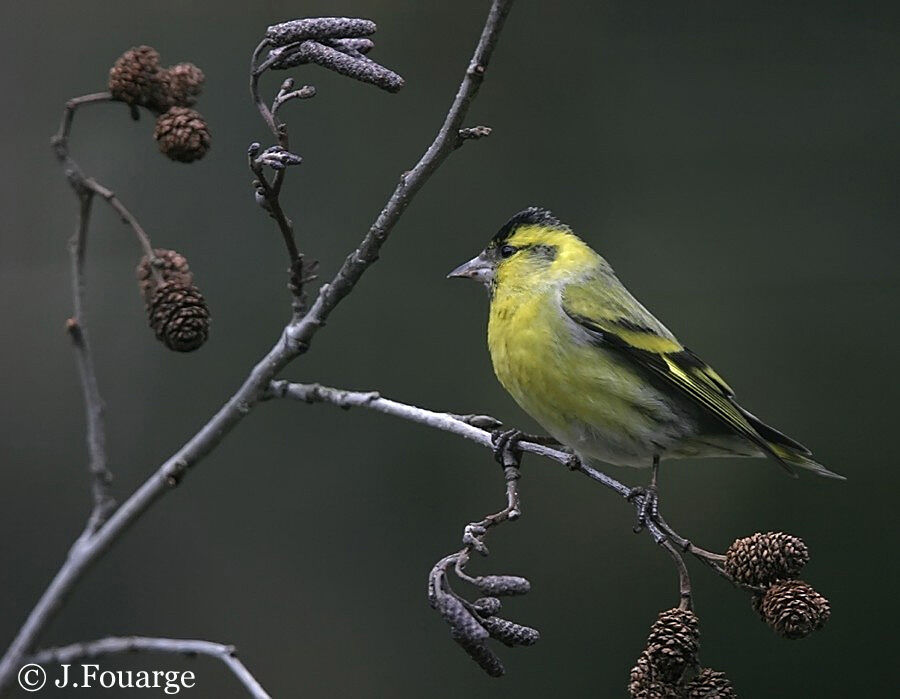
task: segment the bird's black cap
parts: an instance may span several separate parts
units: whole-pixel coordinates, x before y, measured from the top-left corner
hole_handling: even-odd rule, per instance
[[[554,229],[565,230],[567,231],[571,229],[565,224],[564,224],[547,209],[535,206],[532,206],[517,213],[513,216],[504,224],[493,238],[492,243],[499,244],[506,240],[520,227],[524,225],[538,225]]]

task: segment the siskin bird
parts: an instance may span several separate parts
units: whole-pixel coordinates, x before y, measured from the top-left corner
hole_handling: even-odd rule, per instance
[[[547,210],[531,207],[511,217],[479,255],[452,271],[448,277],[470,278],[484,283],[490,294],[488,344],[495,373],[501,383],[523,409],[585,463],[600,461],[616,465],[654,468],[654,478],[660,459],[722,456],[771,457],[793,474],[793,467],[805,468],[821,476],[844,479],[813,460],[807,448],[766,424],[739,405],[725,380],[685,346],[625,288],[607,262]]]

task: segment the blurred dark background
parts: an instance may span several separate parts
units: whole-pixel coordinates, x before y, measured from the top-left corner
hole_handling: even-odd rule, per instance
[[[748,460],[677,462],[663,469],[663,504],[670,523],[704,547],[722,551],[736,536],[778,528],[804,537],[814,557],[803,575],[832,600],[834,616],[823,631],[803,641],[782,641],[756,618],[745,595],[692,562],[705,664],[728,672],[743,697],[838,697],[887,695],[896,640],[895,454],[898,322],[898,17],[895,3],[579,2],[520,1],[512,13],[470,122],[494,126],[494,135],[455,154],[414,201],[374,268],[285,377],[367,389],[435,409],[489,413],[518,426],[535,428],[496,383],[485,346],[486,298],[476,286],[444,280],[447,271],[476,252],[509,215],[529,204],[549,206],[610,260],[629,287],[692,348],[722,371],[747,407],[813,448],[821,461],[850,480],[788,479],[774,463]],[[63,323],[70,311],[67,241],[77,206],[47,145],[67,97],[104,89],[108,67],[125,48],[145,42],[159,49],[166,64],[191,59],[208,75],[199,107],[213,129],[213,150],[190,167],[157,154],[149,117],[133,123],[122,105],[91,106],[77,116],[71,148],[86,170],[118,193],[159,244],[186,253],[214,313],[213,333],[207,346],[187,357],[165,351],[147,328],[132,272],[140,253],[129,230],[98,203],[90,243],[88,317],[108,411],[109,451],[117,495],[122,499],[207,420],[277,337],[289,313],[280,235],[253,203],[244,153],[249,142],[268,138],[246,92],[248,57],[268,24],[299,16],[333,14],[372,17],[379,25],[373,57],[404,75],[408,87],[394,96],[309,66],[292,72],[298,82],[317,85],[319,97],[284,109],[303,165],[290,174],[283,199],[305,249],[329,276],[364,232],[403,172],[413,165],[441,122],[480,30],[488,2],[81,2],[3,3],[5,108],[0,115],[7,167],[0,198],[3,418],[0,422],[0,637],[5,646],[64,558],[89,509],[81,395]],[[154,506],[87,575],[41,642],[59,644],[113,633],[197,637],[230,642],[275,697],[619,696],[656,612],[677,602],[673,566],[646,536],[633,536],[631,508],[614,495],[548,462],[527,458],[522,485],[526,517],[490,536],[492,556],[476,569],[527,575],[534,591],[505,605],[511,617],[543,631],[535,648],[500,651],[509,671],[502,681],[487,679],[459,650],[425,600],[425,575],[438,557],[458,547],[462,526],[502,505],[502,478],[487,452],[451,436],[367,412],[275,402],[260,407],[173,493]],[[103,667],[186,668],[199,673],[195,697],[241,696],[236,681],[213,661],[161,657],[107,659]],[[648,474],[611,467],[613,475],[639,484]]]

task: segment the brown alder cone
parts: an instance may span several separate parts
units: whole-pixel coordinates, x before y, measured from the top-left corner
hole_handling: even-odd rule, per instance
[[[629,697],[633,699],[673,699],[679,695],[675,687],[662,681],[658,673],[652,665],[648,651],[645,649],[638,658],[635,666],[631,669],[627,689]]]
[[[156,277],[153,273],[154,268],[157,272],[161,282],[180,280],[183,284],[190,285],[193,279],[187,259],[179,253],[173,250],[158,248],[153,250],[157,261],[152,266],[149,256],[144,255],[136,269],[136,275],[142,299],[145,304],[150,304],[157,285]]]
[[[173,351],[188,352],[198,348],[208,339],[210,316],[204,298],[194,284],[184,283],[183,278],[163,282],[156,288],[151,301],[147,307],[148,321],[157,338]]]
[[[709,668],[704,668],[698,674],[685,688],[685,694],[688,699],[737,699],[737,694],[725,673],[716,671]]]
[[[159,63],[159,53],[151,46],[141,45],[127,50],[117,59],[109,73],[108,88],[113,98],[131,105],[144,106],[157,111],[161,111],[165,102],[165,87]]]
[[[782,532],[758,533],[739,539],[733,542],[726,553],[725,569],[736,581],[749,585],[766,586],[776,581],[795,577],[809,560],[809,552],[807,546],[801,539]]]
[[[192,109],[185,107],[173,106],[157,118],[154,136],[162,153],[173,160],[181,162],[190,162],[202,158],[210,148],[211,138],[207,124],[200,113]]]
[[[650,664],[661,680],[668,683],[677,684],[686,668],[697,664],[697,655],[699,648],[699,621],[695,614],[690,611],[674,608],[661,612],[652,626],[647,641],[646,650]]]
[[[166,102],[166,107],[178,106],[189,107],[195,103],[197,97],[202,91],[205,76],[202,70],[192,63],[184,62],[172,66],[162,71],[160,77],[163,84]]]
[[[753,596],[753,606],[762,618],[776,633],[785,638],[792,639],[803,638],[822,627],[830,616],[831,610],[829,601],[803,580],[786,580],[774,584],[762,595]]]

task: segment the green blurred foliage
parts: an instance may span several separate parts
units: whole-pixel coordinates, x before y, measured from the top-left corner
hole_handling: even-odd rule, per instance
[[[744,697],[876,697],[892,686],[893,609],[896,470],[890,438],[898,418],[893,367],[898,339],[898,17],[895,3],[583,2],[549,3],[522,0],[514,9],[470,122],[494,126],[494,135],[455,154],[410,207],[376,265],[286,377],[380,391],[403,401],[461,412],[487,412],[515,425],[534,427],[495,383],[484,344],[486,299],[476,286],[447,282],[443,274],[478,250],[508,215],[531,203],[550,207],[609,258],[629,287],[693,349],[723,372],[747,407],[812,447],[821,461],[850,480],[787,479],[773,463],[733,460],[676,463],[662,473],[664,512],[683,534],[713,550],[756,530],[782,529],[804,537],[814,554],[807,578],[833,601],[834,616],[822,633],[798,643],[778,639],[755,617],[745,596],[693,564],[705,664],[727,671]],[[365,231],[403,171],[412,166],[442,120],[480,29],[487,2],[103,2],[3,4],[6,104],[1,116],[7,167],[0,195],[0,308],[8,334],[2,348],[0,639],[10,638],[58,566],[88,511],[81,398],[63,323],[70,309],[66,240],[74,226],[75,202],[46,144],[67,97],[102,89],[112,60],[131,44],[152,43],[169,63],[194,60],[208,75],[200,105],[215,139],[206,159],[186,167],[156,154],[150,118],[133,123],[122,106],[92,107],[77,115],[72,150],[88,172],[116,190],[159,244],[186,253],[214,313],[211,341],[195,355],[175,356],[152,339],[132,277],[139,252],[129,231],[99,206],[90,240],[89,318],[107,410],[110,462],[123,498],[210,416],[277,336],[289,313],[280,236],[253,203],[244,150],[267,133],[247,97],[247,58],[267,25],[296,16],[334,14],[371,17],[379,23],[374,57],[404,75],[408,87],[394,96],[311,67],[292,72],[297,81],[318,86],[318,98],[286,107],[294,147],[306,160],[288,179],[283,201],[296,223],[302,247],[330,274]],[[449,641],[446,628],[425,602],[425,575],[436,559],[458,546],[463,524],[501,506],[503,482],[487,453],[456,438],[373,414],[272,402],[260,408],[172,494],[157,504],[86,577],[43,639],[48,644],[129,632],[231,641],[274,696],[443,697],[619,696],[654,616],[677,600],[673,567],[645,536],[632,536],[630,508],[611,494],[547,462],[527,459],[522,484],[525,517],[491,536],[492,556],[477,569],[528,575],[534,591],[506,606],[513,618],[540,628],[544,638],[532,649],[502,650],[508,677],[490,681]],[[197,696],[240,696],[234,680],[209,660],[145,659],[106,662],[198,670]],[[640,483],[646,474],[611,468],[615,476]]]

